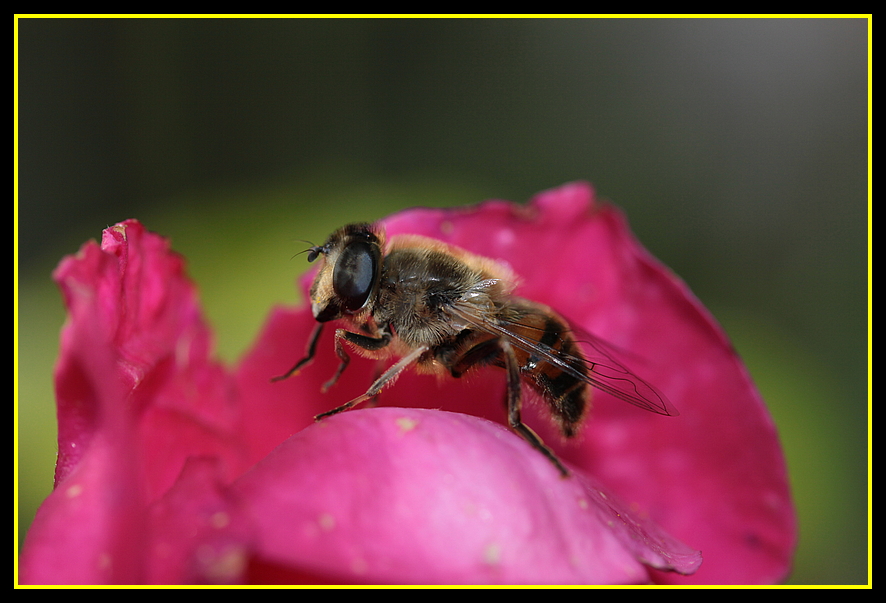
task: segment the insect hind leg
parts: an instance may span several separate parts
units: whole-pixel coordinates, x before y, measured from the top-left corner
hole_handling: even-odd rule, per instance
[[[523,423],[521,418],[522,388],[520,373],[520,367],[512,346],[507,340],[502,340],[500,344],[505,362],[505,368],[507,372],[507,385],[506,400],[509,425],[514,431],[551,461],[560,472],[563,477],[569,477],[569,472],[553,452],[547,447],[536,433]]]
[[[381,349],[389,344],[391,340],[391,336],[385,331],[380,337],[375,338],[351,332],[344,329],[337,329],[335,335],[335,342],[334,346],[335,352],[340,361],[339,365],[333,377],[322,386],[322,391],[326,392],[336,383],[350,362],[350,358],[342,343],[343,339],[363,349],[373,351]]]

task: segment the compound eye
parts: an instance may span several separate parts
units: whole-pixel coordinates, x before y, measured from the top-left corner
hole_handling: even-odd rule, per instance
[[[380,254],[378,247],[365,241],[356,241],[349,244],[337,258],[333,274],[333,288],[336,295],[340,300],[342,309],[346,312],[353,313],[360,309],[365,305],[374,286],[378,269]]]

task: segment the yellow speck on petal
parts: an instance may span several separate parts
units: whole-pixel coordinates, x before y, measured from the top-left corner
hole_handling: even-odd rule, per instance
[[[229,525],[230,521],[230,516],[225,512],[221,511],[213,514],[210,518],[209,524],[213,527],[219,529],[223,528]]]
[[[214,582],[223,582],[235,579],[242,574],[247,562],[247,554],[241,546],[230,546],[220,551],[210,545],[203,545],[196,550],[196,557],[203,567],[203,574]]]
[[[99,570],[106,571],[111,569],[112,563],[112,558],[110,553],[104,552],[99,554],[97,565]]]
[[[502,552],[500,544],[493,543],[486,546],[483,552],[483,559],[486,564],[491,565],[498,565],[501,561],[501,556]]]
[[[192,338],[188,336],[181,336],[176,343],[174,356],[176,365],[179,369],[184,370],[187,368],[191,358],[191,350]]]
[[[412,418],[406,417],[403,417],[396,419],[396,425],[400,428],[401,432],[405,433],[410,431],[416,428],[418,424],[418,420]]]
[[[365,559],[361,558],[356,558],[351,561],[350,566],[352,572],[357,575],[365,575],[368,571],[368,565]]]
[[[325,513],[318,518],[318,523],[320,527],[323,531],[328,532],[332,530],[336,527],[336,520],[331,514]]]
[[[65,495],[69,498],[75,498],[81,495],[83,491],[83,486],[80,484],[74,484],[65,490]]]

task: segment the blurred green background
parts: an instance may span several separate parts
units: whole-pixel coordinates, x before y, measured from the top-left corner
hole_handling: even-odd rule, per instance
[[[119,220],[135,217],[167,237],[186,258],[217,336],[219,356],[232,362],[247,349],[273,303],[296,303],[294,277],[306,268],[299,239],[318,241],[344,221],[371,220],[412,205],[463,205],[492,197],[523,201],[540,190],[582,178],[625,210],[640,241],[685,280],[729,332],[771,408],[783,438],[799,512],[800,537],[792,584],[863,584],[869,582],[868,516],[868,98],[869,22],[865,19],[22,19],[18,20],[18,257],[19,261],[18,444],[20,542],[40,502],[51,489],[56,446],[52,373],[64,312],[49,274],[60,258]]]

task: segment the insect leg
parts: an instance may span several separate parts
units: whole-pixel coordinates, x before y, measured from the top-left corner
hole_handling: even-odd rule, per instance
[[[330,380],[324,383],[321,389],[324,393],[335,384],[348,365],[350,360],[349,356],[342,345],[341,341],[344,336],[345,331],[342,329],[337,329],[335,333],[335,352],[340,361],[338,368]]]
[[[383,361],[379,360],[376,364],[373,374],[373,383],[380,378],[384,370],[384,365]],[[378,404],[378,400],[380,395],[380,393],[374,396],[367,401],[366,407],[374,407]]]
[[[382,332],[381,336],[376,338],[351,332],[344,329],[337,329],[335,335],[335,350],[336,354],[341,361],[333,377],[323,385],[322,391],[325,392],[334,385],[349,364],[350,358],[342,344],[342,338],[357,346],[367,350],[378,350],[388,345],[391,340],[390,334],[386,332]]]
[[[428,348],[424,346],[415,349],[409,354],[401,359],[382,374],[370,387],[364,394],[334,409],[315,416],[315,420],[320,420],[326,417],[348,410],[361,403],[375,396],[385,387],[393,383],[402,371],[418,360],[420,356],[426,352]]]
[[[308,341],[305,357],[300,360],[288,371],[282,375],[274,377],[270,380],[273,382],[284,380],[297,373],[302,368],[311,362],[315,355],[317,344],[323,328],[324,323],[318,323],[314,329]]]
[[[565,478],[570,473],[556,456],[542,441],[538,435],[521,421],[521,407],[522,397],[520,373],[520,367],[512,346],[507,340],[501,339],[500,344],[504,357],[507,374],[507,400],[508,420],[511,428],[551,461]]]

